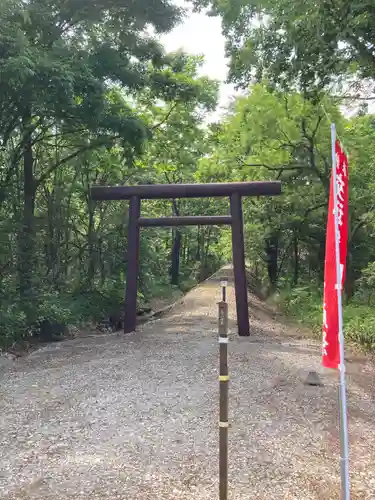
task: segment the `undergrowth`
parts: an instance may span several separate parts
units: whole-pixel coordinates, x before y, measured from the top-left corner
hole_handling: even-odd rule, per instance
[[[0,349],[6,349],[15,342],[26,340],[38,332],[38,327],[44,320],[70,326],[81,327],[89,323],[98,323],[106,319],[116,311],[122,311],[124,300],[124,281],[107,280],[105,283],[91,288],[80,287],[58,292],[54,290],[44,290],[36,295],[31,305],[20,302],[14,294],[0,293]],[[179,290],[185,293],[197,283],[192,279],[186,279],[177,287],[171,285],[165,280],[155,280],[151,283],[147,283],[147,287],[143,286],[138,293],[137,304],[139,310],[145,309],[153,298],[164,299],[174,298]]]
[[[284,289],[279,291],[277,295],[277,302],[281,310],[288,316],[293,318],[311,329],[316,336],[320,336],[322,331],[323,307],[323,296],[315,290],[305,286],[301,286],[291,289]],[[343,310],[344,334],[346,339],[369,350],[375,350],[375,309],[370,305],[361,303],[357,298],[347,303],[344,299]]]

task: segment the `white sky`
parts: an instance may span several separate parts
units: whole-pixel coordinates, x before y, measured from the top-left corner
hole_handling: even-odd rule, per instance
[[[228,73],[227,64],[224,54],[224,50],[225,40],[221,33],[221,22],[219,17],[209,17],[202,13],[189,13],[184,22],[180,24],[171,32],[161,38],[167,52],[175,51],[181,49],[185,52],[196,55],[204,55],[205,61],[201,73],[206,75],[221,82],[220,91],[220,96],[218,110],[210,119],[215,119],[221,115],[225,107],[230,101],[235,92],[233,85],[224,84]],[[175,3],[184,4],[183,0],[180,0]]]

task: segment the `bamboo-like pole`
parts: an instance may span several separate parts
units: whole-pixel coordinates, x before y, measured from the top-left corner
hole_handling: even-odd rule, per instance
[[[220,372],[219,377],[220,396],[219,419],[219,500],[227,500],[228,496],[228,429],[229,425],[228,418],[228,387],[229,383],[228,362],[228,305],[226,301],[226,289],[227,281],[223,279],[221,282],[222,294],[222,300],[218,303],[219,317],[219,326],[218,324],[219,336]]]

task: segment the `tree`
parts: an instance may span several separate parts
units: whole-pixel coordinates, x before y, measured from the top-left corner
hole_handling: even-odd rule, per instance
[[[270,90],[268,85],[256,84],[249,95],[237,99],[234,108],[215,129],[213,137],[214,148],[212,153],[201,160],[197,174],[203,181],[254,180],[273,180],[278,179],[282,181],[282,196],[272,199],[244,200],[245,239],[247,256],[257,277],[267,277],[271,290],[286,283],[294,286],[300,283],[317,284],[321,289],[323,278],[327,212],[331,165],[331,150],[329,125],[321,106],[303,98],[300,93]],[[336,106],[327,96],[323,96],[324,107],[336,123],[338,134],[349,154],[350,173],[349,242],[346,288],[346,298],[352,298],[362,271],[374,258],[374,186],[375,138],[374,115],[359,115],[349,119],[344,117]],[[229,242],[225,234],[226,246],[230,249]]]
[[[254,267],[260,270],[264,261],[271,289],[275,287],[281,277],[289,276],[294,284],[309,273],[321,278],[321,265],[324,258],[326,209],[328,201],[330,170],[330,149],[329,126],[320,107],[307,101],[297,92],[287,94],[268,90],[266,85],[258,84],[253,87],[251,94],[237,99],[234,111],[225,118],[215,139],[218,145],[212,157],[202,160],[200,166],[201,175],[210,181],[282,180],[283,195],[274,199],[246,200],[244,204],[247,254]],[[326,99],[326,107],[335,118],[340,134],[344,129],[344,122],[337,109]]]
[[[374,197],[375,189],[374,176],[375,154],[375,115],[360,115],[349,120],[345,130],[344,141],[349,153],[350,218],[350,229],[348,241],[348,250],[346,291],[348,297],[352,297],[355,291],[356,282],[360,279],[362,270],[375,259],[374,248],[374,238],[375,208]]]
[[[330,2],[323,0],[268,0],[264,1],[252,0],[197,0],[195,3],[198,8],[209,7],[212,15],[221,15],[223,23],[223,32],[227,40],[226,51],[230,59],[230,79],[242,87],[247,87],[250,81],[265,79],[284,88],[291,88],[294,84],[300,90],[309,94],[332,84],[337,77],[355,72],[360,78],[375,78],[375,52],[374,48],[375,30],[375,7],[371,0],[360,0],[356,2],[341,0]]]
[[[138,162],[141,176],[148,182],[159,183],[193,183],[198,161],[208,151],[207,128],[204,124],[204,115],[207,111],[211,111],[217,106],[218,82],[198,76],[199,70],[203,63],[202,57],[184,56],[183,74],[186,80],[190,79],[195,83],[197,90],[195,97],[187,103],[172,101],[163,106],[157,105],[151,106],[148,100],[148,95],[141,96],[140,101],[145,108],[145,112],[153,130],[152,139],[147,149],[147,153]],[[179,285],[181,253],[183,241],[196,230],[175,228],[173,232],[170,273],[172,285]],[[193,204],[190,200],[171,200],[171,206],[163,210],[171,211],[173,215],[180,215],[196,213],[196,200]],[[182,54],[175,54],[181,58]],[[165,122],[165,116],[169,117]]]
[[[109,203],[95,204],[90,197],[90,185],[97,183],[114,184],[156,182],[193,182],[198,159],[207,151],[207,132],[204,122],[204,114],[215,107],[218,83],[199,75],[202,58],[186,56],[183,52],[165,55],[160,47],[160,57],[155,59],[151,50],[142,58],[132,54],[133,76],[128,72],[122,80],[113,78],[106,72],[111,65],[110,57],[98,60],[92,45],[92,60],[67,40],[59,41],[69,55],[65,60],[59,51],[54,52],[24,35],[37,56],[32,59],[32,50],[28,48],[17,59],[3,51],[0,63],[8,72],[8,80],[14,74],[13,86],[26,95],[19,104],[9,82],[5,78],[0,81],[4,91],[0,124],[0,138],[3,146],[0,150],[0,294],[1,308],[0,343],[12,342],[14,338],[26,334],[43,320],[63,322],[87,320],[97,321],[113,316],[118,317],[123,300],[126,260],[127,233],[126,229],[127,203]],[[172,256],[182,269],[178,280],[179,268],[173,268],[173,281],[184,287],[194,285],[197,279],[189,280],[194,273],[190,269],[195,261],[197,238],[187,230],[181,230],[179,241],[175,234],[173,248],[169,232],[164,230],[145,230],[141,242],[139,305],[141,310],[152,297],[171,293],[167,270]],[[53,98],[47,93],[39,93],[37,83],[43,88],[43,73],[36,65],[39,56],[43,63],[50,57],[57,81],[50,81]],[[28,151],[32,153],[32,162],[26,164],[23,156],[26,142],[20,111],[24,102],[29,103],[32,112],[29,120]],[[149,215],[166,215],[171,209],[170,203],[156,200],[142,204]],[[32,74],[17,78],[22,72],[22,57],[26,54],[34,65]],[[61,101],[57,93],[58,85],[65,86],[60,80],[70,73]],[[207,251],[211,238],[200,238],[199,244]],[[121,65],[118,58],[113,61],[113,70],[120,71]],[[25,180],[25,172],[31,173],[32,187]],[[180,208],[194,213],[195,205]],[[14,32],[9,30],[9,41],[14,42]],[[31,192],[31,203],[26,201],[26,192]],[[77,81],[82,83],[81,87],[73,87]],[[73,65],[80,60],[84,67]],[[136,76],[139,83],[131,84]]]
[[[19,291],[25,305],[30,303],[29,312],[34,310],[36,251],[35,205],[38,192],[54,172],[70,161],[97,149],[119,145],[128,164],[140,153],[149,134],[147,127],[131,104],[137,92],[146,88],[153,99],[187,101],[195,96],[197,88],[180,76],[181,60],[177,57],[168,58],[155,38],[148,34],[151,25],[156,34],[169,31],[179,19],[180,11],[169,3],[161,0],[150,4],[146,1],[133,2],[127,6],[119,0],[87,2],[68,0],[62,3],[46,0],[33,0],[26,3],[15,0],[5,0],[0,6],[0,19],[2,27],[0,38],[0,139],[3,150],[0,184],[0,201],[5,201],[15,181],[23,200],[16,218],[19,222],[18,247],[18,277]],[[47,153],[52,148],[59,153],[54,155]]]

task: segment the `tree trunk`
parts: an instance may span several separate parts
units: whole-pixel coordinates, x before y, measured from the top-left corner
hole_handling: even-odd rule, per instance
[[[197,231],[197,244],[196,255],[195,257],[196,261],[201,261],[201,230],[200,226],[198,226]]]
[[[258,263],[259,262],[255,261],[254,268],[254,276],[256,281],[258,281],[259,277],[259,268]]]
[[[187,252],[188,244],[188,237],[185,233],[185,235],[182,240],[181,247],[182,245],[182,249],[181,251],[183,264],[186,265],[188,256]]]
[[[325,237],[324,235],[319,241],[318,254],[318,277],[320,282],[324,282],[324,277],[325,257],[325,248],[326,244]]]
[[[273,235],[266,240],[266,252],[267,268],[270,285],[271,291],[274,291],[276,287],[278,275],[278,235]]]
[[[181,246],[181,233],[178,229],[174,229],[174,236],[171,257],[171,267],[170,271],[171,283],[173,285],[179,285],[180,256]]]
[[[298,238],[296,233],[294,233],[293,242],[294,263],[293,282],[294,287],[298,284],[299,276],[299,261],[298,242]]]
[[[61,269],[60,264],[62,251],[61,248],[63,243],[62,230],[63,218],[61,212],[61,197],[59,193],[60,188],[57,183],[55,174],[54,186],[51,193],[46,187],[44,190],[47,202],[47,218],[48,218],[45,248],[45,260],[47,268],[46,275],[50,278],[50,282],[56,290],[59,290],[61,285],[60,280],[60,273]]]
[[[212,231],[212,227],[210,227],[203,233],[202,242],[202,258],[200,272],[200,281],[201,281],[205,280],[208,276],[208,255],[210,244],[210,239]],[[207,234],[204,233],[207,232]]]
[[[353,298],[355,291],[355,284],[356,280],[360,277],[361,273],[357,269],[357,273],[353,268],[352,254],[351,251],[350,244],[349,242],[348,249],[346,267],[346,274],[344,286],[345,295],[347,300],[349,301]]]
[[[22,224],[19,234],[18,264],[19,284],[19,293],[24,306],[28,321],[32,323],[35,310],[36,290],[34,286],[34,281],[36,269],[35,236],[35,201],[37,185],[34,176],[34,162],[32,140],[32,133],[30,125],[30,113],[26,113],[23,122],[23,199]]]
[[[55,223],[53,195],[48,188],[45,188],[44,193],[46,198],[47,210],[47,223],[45,241],[45,264],[47,268],[46,272],[46,276],[50,278],[53,283],[53,263],[55,255],[54,226]]]
[[[64,218],[65,222],[64,227],[64,242],[62,250],[63,254],[62,263],[62,268],[61,272],[65,282],[67,281],[70,274],[71,262],[71,222],[72,218],[71,211],[71,198],[72,194],[70,192],[66,202],[65,216]]]
[[[211,240],[212,228],[212,226],[210,226],[207,230],[206,239],[206,243],[204,247],[204,254],[203,258],[204,266],[207,266],[208,261],[208,257]]]
[[[94,216],[94,205],[90,197],[87,204],[88,206],[88,219],[89,217],[88,226],[88,232],[87,236],[88,246],[88,259],[87,278],[87,282],[88,290],[92,288],[95,275],[95,259],[95,243],[96,237],[94,223],[95,225]]]
[[[179,282],[180,267],[180,263],[181,247],[182,238],[180,230],[177,227],[173,232],[173,242],[171,256],[171,263],[170,272],[171,284],[178,286]],[[173,213],[176,217],[180,215],[179,207],[175,199],[172,200]]]

